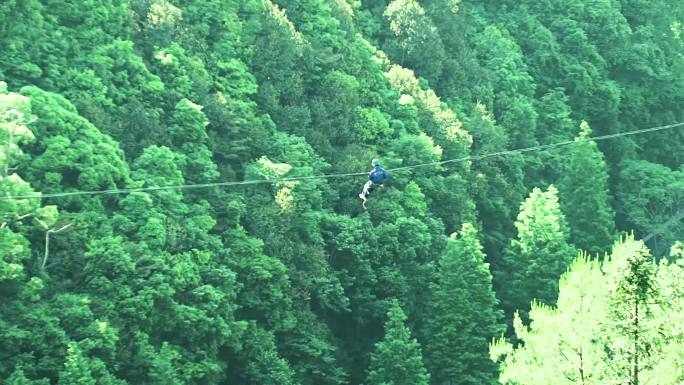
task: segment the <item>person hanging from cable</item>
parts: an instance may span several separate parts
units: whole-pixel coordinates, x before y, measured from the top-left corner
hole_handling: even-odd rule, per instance
[[[363,206],[365,209],[365,203],[368,197],[373,190],[377,187],[381,187],[389,176],[389,172],[388,172],[380,166],[380,161],[377,159],[373,159],[371,163],[372,169],[368,174],[368,180],[363,187],[363,189],[359,196],[363,201]]]

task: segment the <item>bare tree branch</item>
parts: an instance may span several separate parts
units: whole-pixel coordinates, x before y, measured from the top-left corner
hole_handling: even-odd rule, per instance
[[[41,270],[45,271],[45,267],[49,254],[49,240],[50,234],[58,234],[72,226],[72,223],[68,223],[70,224],[65,225],[58,229],[57,230],[53,229],[46,231],[45,239],[45,252],[43,260],[41,266]]]

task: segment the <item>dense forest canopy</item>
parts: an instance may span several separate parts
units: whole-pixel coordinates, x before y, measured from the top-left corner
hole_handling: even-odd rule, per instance
[[[0,7],[0,383],[8,385],[297,385],[684,384],[684,125],[684,64],[684,2],[677,0],[107,0],[3,0]],[[392,173],[387,183],[370,194],[365,210],[358,197],[374,158]],[[629,136],[620,133],[655,127],[664,128]],[[488,156],[520,147],[536,150]],[[155,188],[204,184],[199,188]],[[571,141],[563,148],[545,145]]]

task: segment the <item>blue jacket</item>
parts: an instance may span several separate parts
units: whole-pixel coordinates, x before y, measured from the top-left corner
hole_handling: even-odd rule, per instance
[[[383,184],[385,180],[389,177],[389,173],[381,167],[377,166],[375,166],[368,175],[368,179],[372,181],[375,184]]]

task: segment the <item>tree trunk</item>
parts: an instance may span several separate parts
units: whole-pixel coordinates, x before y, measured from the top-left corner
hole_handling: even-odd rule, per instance
[[[639,302],[638,297],[634,305],[635,315],[633,336],[634,340],[634,351],[632,377],[633,375],[632,382],[633,385],[639,385],[639,363],[638,359],[639,351],[638,353],[639,330]]]

